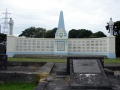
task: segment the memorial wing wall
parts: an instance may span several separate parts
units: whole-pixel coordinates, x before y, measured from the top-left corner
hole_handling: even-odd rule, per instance
[[[68,44],[68,52],[84,52],[82,53],[87,52],[89,53],[90,52],[107,52],[107,43],[108,45],[107,40],[106,38],[90,38],[92,39],[88,38],[90,39],[69,39]]]
[[[54,39],[39,39],[37,38],[38,39],[34,38],[30,39],[32,38],[16,38],[15,41],[15,51],[18,52],[50,52],[54,51]]]

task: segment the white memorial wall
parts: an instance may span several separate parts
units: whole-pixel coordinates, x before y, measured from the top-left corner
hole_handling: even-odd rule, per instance
[[[88,38],[84,39],[83,38],[81,39],[69,39],[68,42],[68,52],[107,52],[107,47],[108,41],[107,43],[107,38],[90,38],[86,39]]]
[[[85,38],[71,39],[67,39],[68,43],[67,49],[68,51],[68,55],[72,55],[73,53],[73,55],[77,54],[82,55],[105,55],[109,58],[116,58],[115,53],[115,38],[114,36],[112,37],[96,38]],[[55,43],[55,39],[53,38],[24,38],[12,36],[7,36],[7,53],[8,57],[12,57],[16,54],[49,54],[53,55],[55,54],[54,49],[55,51],[55,45],[58,45],[56,44]]]
[[[54,39],[48,39],[34,38],[15,38],[15,45],[14,43],[15,47],[15,51],[18,52],[22,52],[20,51],[25,52],[53,52],[54,50]]]

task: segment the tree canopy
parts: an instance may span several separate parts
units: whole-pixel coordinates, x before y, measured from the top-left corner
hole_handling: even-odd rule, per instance
[[[43,28],[38,27],[40,28],[31,27],[29,28],[28,28],[23,31],[22,32],[19,36],[20,37],[25,36],[25,37],[40,38],[55,38],[55,35],[57,28],[53,28],[52,30],[47,30]],[[106,36],[103,32],[99,31],[95,33],[94,34],[91,30],[81,29],[76,30],[78,29],[71,29],[68,34],[69,36],[69,38],[93,38],[106,37]]]
[[[69,31],[69,38],[95,38],[106,37],[106,35],[101,31],[99,31],[94,33],[90,30],[82,29],[75,30],[77,29],[73,29]]]
[[[38,27],[40,28],[31,27],[29,28],[28,28],[23,31],[22,32],[19,36],[20,37],[24,36],[25,37],[39,38],[55,38],[55,35],[57,28],[53,28],[52,30],[47,30],[43,28]]]
[[[47,30],[45,36],[45,38],[55,38],[55,35],[57,28],[55,28],[51,30]]]
[[[80,30],[79,31],[78,37],[81,38],[88,38],[93,34],[91,30],[82,29]]]
[[[114,29],[115,35],[120,35],[120,21],[116,21],[114,24]]]
[[[92,35],[92,31],[84,29],[80,29],[76,30],[77,29],[73,29],[69,31],[69,38],[87,38]]]
[[[95,38],[106,37],[106,35],[101,31],[99,31],[94,33],[89,37],[91,38]]]
[[[6,34],[4,34],[0,33],[0,42],[5,41],[6,41]]]
[[[28,28],[23,31],[22,32],[19,36],[20,37],[24,36],[27,37],[40,38],[44,38],[46,30],[47,29],[42,28],[38,27],[40,28],[31,27],[29,28]]]

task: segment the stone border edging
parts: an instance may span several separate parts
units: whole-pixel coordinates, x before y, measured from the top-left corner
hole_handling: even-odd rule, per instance
[[[48,75],[49,76],[52,69],[55,64],[56,63],[46,63],[45,65],[35,72],[36,73],[38,74],[39,78],[39,83],[35,88],[35,90],[44,90],[45,86],[46,88],[47,80]]]

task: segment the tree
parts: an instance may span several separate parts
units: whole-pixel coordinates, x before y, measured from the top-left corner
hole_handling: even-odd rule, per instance
[[[94,38],[106,37],[106,35],[101,31],[97,31],[99,32],[94,33],[89,37]]]
[[[45,37],[46,29],[42,28],[36,28],[36,34],[35,38],[44,38]]]
[[[54,28],[51,30],[46,31],[45,36],[45,38],[55,38],[55,35],[57,28]]]
[[[78,38],[78,33],[79,31],[75,29],[73,29],[69,31],[68,35],[69,33],[68,37],[69,35],[69,38]]]
[[[87,38],[92,35],[92,31],[84,29],[80,29],[76,30],[77,29],[73,29],[69,31],[69,38]]]
[[[47,29],[42,28],[38,27],[40,28],[31,27],[29,28],[28,28],[23,31],[22,32],[19,36],[19,37],[23,36],[27,37],[40,38],[44,38],[44,37],[46,30]]]
[[[114,35],[120,35],[120,21],[116,21],[114,24]]]
[[[81,38],[88,38],[93,34],[92,31],[84,29],[83,29],[79,30],[79,32],[78,37]]]
[[[0,33],[0,54],[5,54],[6,52],[6,36],[8,35]]]
[[[120,57],[120,35],[116,35],[115,41],[116,45],[115,43],[116,47],[115,45],[116,49],[116,56],[119,57]]]
[[[116,44],[115,43],[116,46],[116,56],[119,57],[120,57],[120,21],[116,21],[114,24],[114,35],[117,37],[115,38],[116,42],[115,40]]]
[[[2,41],[6,41],[6,36],[8,35],[0,33],[0,44]]]

